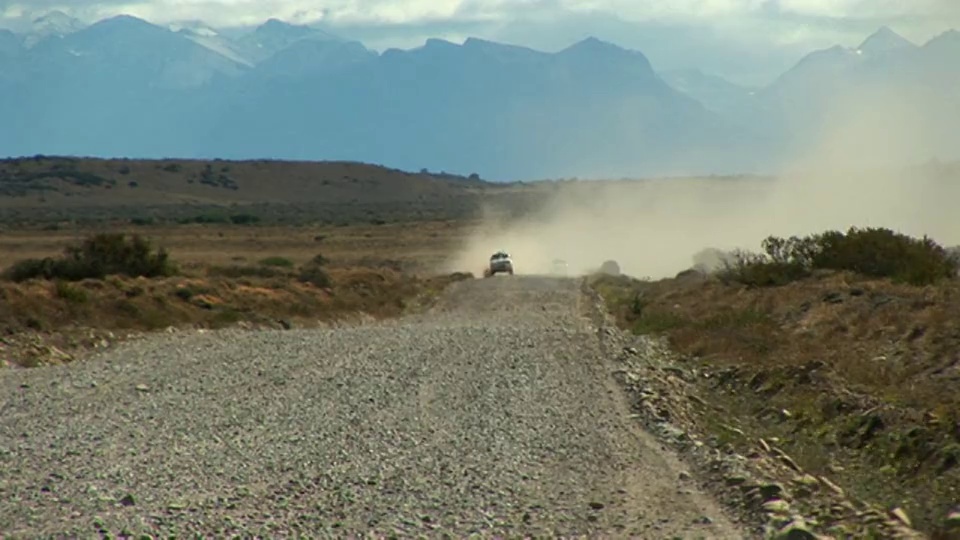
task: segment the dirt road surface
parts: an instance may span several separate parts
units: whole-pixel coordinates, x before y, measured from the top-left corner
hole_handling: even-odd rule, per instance
[[[61,535],[88,537],[100,532],[161,535],[362,536],[564,536],[666,538],[750,538],[722,514],[721,507],[684,476],[682,463],[633,420],[625,396],[612,377],[613,366],[589,320],[579,281],[526,276],[506,276],[456,283],[430,312],[388,322],[324,330],[188,332],[158,335],[131,342],[67,366],[0,373],[0,529],[10,537]]]

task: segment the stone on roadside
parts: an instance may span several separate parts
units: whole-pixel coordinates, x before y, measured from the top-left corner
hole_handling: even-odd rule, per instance
[[[760,493],[764,499],[769,499],[781,496],[783,494],[784,490],[783,486],[778,483],[767,483],[760,486]]]
[[[777,540],[816,540],[817,536],[802,522],[795,521],[790,523],[778,531],[774,538]]]
[[[773,499],[763,503],[762,507],[764,511],[774,514],[781,514],[779,515],[787,514],[790,510],[790,504],[781,499]]]
[[[900,522],[909,527],[913,527],[911,521],[909,517],[903,509],[898,506],[890,511],[891,515],[895,518]]]

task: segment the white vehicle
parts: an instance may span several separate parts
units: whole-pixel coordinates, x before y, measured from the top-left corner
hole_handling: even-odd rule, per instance
[[[489,266],[485,269],[484,274],[485,277],[490,277],[498,273],[506,273],[513,275],[514,272],[512,258],[507,252],[501,250],[492,255],[489,262]]]

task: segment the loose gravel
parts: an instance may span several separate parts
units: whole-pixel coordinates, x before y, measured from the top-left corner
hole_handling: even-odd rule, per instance
[[[596,329],[581,314],[583,299],[577,280],[506,276],[456,283],[430,312],[393,321],[323,330],[193,332],[153,335],[63,366],[4,371],[0,377],[0,528],[7,537],[133,535],[352,536],[588,536],[663,538],[742,538],[749,537],[722,514],[721,507],[692,482],[677,457],[640,428],[612,374],[617,366],[601,352]]]

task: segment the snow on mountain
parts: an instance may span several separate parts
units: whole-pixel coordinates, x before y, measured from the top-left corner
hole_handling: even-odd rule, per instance
[[[28,29],[24,38],[24,43],[25,47],[30,48],[48,37],[62,37],[73,33],[88,27],[83,22],[66,14],[61,11],[52,11],[44,15],[33,20]]]
[[[189,39],[193,42],[247,67],[251,67],[255,64],[243,54],[235,41],[223,35],[215,29],[200,21],[184,21],[167,25],[168,29]]]
[[[247,58],[255,63],[263,61],[300,40],[343,41],[342,39],[324,30],[310,26],[290,24],[277,19],[271,18],[251,32],[239,37],[236,41],[238,49]]]

